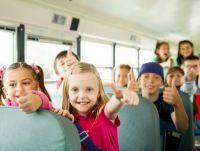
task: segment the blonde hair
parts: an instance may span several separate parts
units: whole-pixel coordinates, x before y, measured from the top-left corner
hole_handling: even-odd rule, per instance
[[[99,94],[98,98],[97,103],[93,108],[92,110],[92,114],[97,117],[98,116],[101,109],[106,103],[109,99],[106,94],[104,90],[104,88],[99,74],[97,70],[94,65],[82,62],[80,62],[73,66],[73,67],[69,76],[75,74],[87,73],[91,73],[95,76],[97,80],[97,84],[99,89]],[[74,111],[74,110],[70,103],[69,98],[69,93],[68,95],[69,87],[69,83],[68,78],[65,78],[63,88],[63,101],[62,108],[65,109],[69,110],[70,113],[73,113]]]

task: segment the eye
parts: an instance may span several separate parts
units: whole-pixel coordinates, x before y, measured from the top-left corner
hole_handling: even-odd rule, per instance
[[[159,76],[156,76],[154,77],[156,80],[160,78]]]
[[[23,82],[24,85],[29,85],[31,83],[29,82]]]
[[[150,76],[147,74],[145,75],[144,76],[145,80],[146,79]]]
[[[87,90],[89,92],[93,91],[93,88],[92,87],[88,87]]]
[[[72,92],[77,92],[78,90],[78,88],[76,87],[74,87],[72,88],[71,89]]]
[[[14,83],[9,83],[9,87],[15,87],[17,85]]]

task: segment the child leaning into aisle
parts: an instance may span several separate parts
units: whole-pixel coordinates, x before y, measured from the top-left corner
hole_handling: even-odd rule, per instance
[[[41,71],[35,66],[31,66],[25,63],[21,62],[17,62],[12,64],[7,68],[2,67],[0,74],[0,80],[1,92],[0,96],[4,99],[3,101],[6,106],[17,106],[23,111],[27,113],[31,113],[36,111],[40,108],[42,109],[51,110],[51,105],[48,93],[45,88],[44,85],[43,76],[42,78],[39,72]]]
[[[111,85],[115,95],[112,96],[110,100],[109,100],[104,91],[102,82],[100,78],[99,74],[96,68],[92,64],[82,63],[77,63],[72,69],[71,73],[68,78],[65,79],[64,88],[64,106],[66,110],[54,110],[60,114],[65,115],[74,120],[74,122],[78,129],[79,133],[84,132],[84,136],[88,135],[85,140],[81,136],[82,151],[98,150],[107,151],[118,151],[119,149],[117,132],[117,128],[120,124],[118,116],[119,111],[127,104],[130,105],[138,105],[139,101],[138,95],[135,92],[128,89],[120,90],[117,89],[114,83]],[[88,146],[88,141],[90,142]]]
[[[79,60],[78,56],[74,53],[72,51],[72,47],[70,47],[70,48],[67,52],[67,50],[62,51],[56,55],[54,62],[54,70],[57,75],[58,75],[59,79],[57,82],[57,87],[56,85],[57,92],[56,90],[57,97],[56,95],[57,102],[53,102],[53,106],[57,107],[58,108],[62,108],[62,98],[63,86],[63,82],[65,78],[66,78],[70,71],[73,65],[80,61]]]

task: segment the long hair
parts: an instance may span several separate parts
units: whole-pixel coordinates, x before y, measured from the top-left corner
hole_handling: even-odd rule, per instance
[[[182,40],[184,41],[180,41],[178,45],[178,49],[177,60],[176,58],[177,63],[179,66],[182,65],[183,62],[185,58],[180,54],[180,48],[182,44],[186,44],[186,43],[190,45],[192,48],[192,52],[190,56],[193,56],[194,54],[194,49],[193,51],[194,47],[193,49],[193,43],[191,41],[187,40]]]
[[[28,63],[22,62],[17,62],[10,65],[10,66],[6,68],[4,72],[3,71],[2,76],[0,82],[0,96],[1,100],[3,97],[5,100],[5,95],[3,91],[4,81],[5,83],[4,78],[4,76],[8,71],[20,68],[22,68],[26,69],[30,71],[34,79],[39,83],[39,87],[42,92],[49,98],[50,101],[51,99],[45,87],[44,82],[44,77],[43,72],[41,68],[42,67],[36,66],[36,68],[33,66],[26,64]],[[40,71],[36,71],[37,68]]]
[[[92,109],[92,116],[93,114],[96,118],[99,115],[101,107],[106,104],[107,101],[109,100],[104,90],[102,82],[99,74],[97,70],[94,65],[86,63],[80,62],[73,66],[70,76],[76,74],[88,73],[92,73],[96,77],[97,81],[97,83],[99,90],[99,96],[96,104]],[[69,112],[73,114],[74,113],[74,109],[70,103],[69,96],[69,83],[68,78],[65,78],[64,84],[63,87],[63,109],[65,109],[69,110]]]
[[[156,43],[156,47],[154,52],[155,54],[158,58],[158,62],[161,63],[162,63],[162,60],[157,52],[160,48],[162,45],[168,45],[169,48],[169,43],[165,41],[161,41],[163,42],[158,42]],[[170,56],[166,59],[167,61]]]

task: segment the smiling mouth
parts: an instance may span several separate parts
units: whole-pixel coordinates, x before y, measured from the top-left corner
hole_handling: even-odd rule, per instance
[[[88,102],[77,102],[77,104],[84,105],[86,105],[90,103]]]

